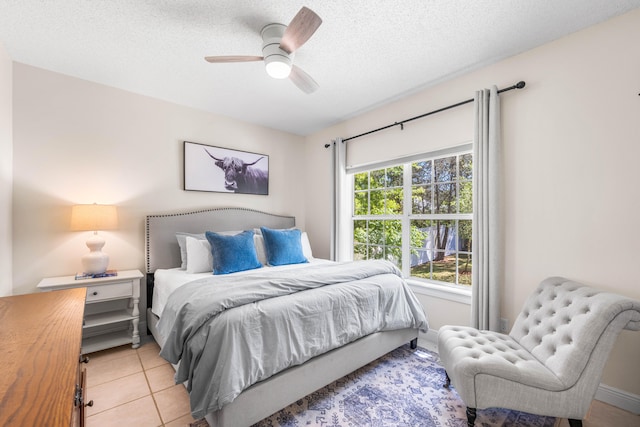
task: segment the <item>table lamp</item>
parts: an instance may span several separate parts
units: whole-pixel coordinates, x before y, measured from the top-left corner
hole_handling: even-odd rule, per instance
[[[104,273],[107,269],[109,262],[109,258],[107,254],[101,251],[106,241],[98,234],[98,231],[111,230],[117,228],[117,214],[116,207],[112,205],[93,204],[73,205],[71,215],[71,231],[94,231],[93,235],[87,240],[86,244],[90,251],[82,257],[83,273],[92,275]]]

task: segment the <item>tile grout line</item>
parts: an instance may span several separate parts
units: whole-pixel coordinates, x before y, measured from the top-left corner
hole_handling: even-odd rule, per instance
[[[92,387],[102,386],[111,382],[123,379],[129,377],[133,376],[141,372],[144,374],[144,367],[138,354],[136,349],[132,349],[136,354],[141,370],[127,375],[115,378],[111,378],[110,380],[97,384],[92,385]],[[103,410],[95,413],[87,417],[87,419],[110,410],[114,409],[129,403],[134,402],[143,398],[147,396],[146,395],[134,399]],[[129,356],[126,353],[121,356],[114,357],[110,360],[115,360],[124,358]],[[146,374],[145,377],[146,380]],[[150,386],[149,389],[150,392]]]
[[[87,419],[95,416],[114,409],[125,405],[148,397],[149,396],[145,395],[126,402],[124,402],[120,404],[110,408],[95,413],[90,416],[87,417]]]
[[[155,393],[152,391],[148,376],[147,375],[147,370],[144,365],[140,356],[139,352],[140,346],[136,351],[136,355],[137,355],[142,368],[143,373],[149,389],[150,395],[154,404],[157,413],[161,423],[159,427],[165,427],[165,422],[160,412],[158,404],[155,397]]]
[[[147,374],[147,370],[150,370],[161,367],[163,365],[152,366],[147,369],[144,365],[142,361],[141,357],[138,351],[143,347],[139,347],[136,351],[136,353],[140,361],[145,378],[150,391],[150,395],[154,403],[156,410],[161,421],[161,426],[163,427],[170,423],[179,419],[183,417],[191,414],[190,411],[186,412],[185,414],[181,415],[176,418],[171,420],[165,421],[162,416],[157,402],[155,396],[156,393],[164,391],[169,389],[172,387],[168,387],[154,392],[151,387]]]
[[[114,378],[109,378],[109,379],[99,383],[93,384],[91,384],[92,389],[94,387],[100,386],[129,376],[135,375],[137,373],[142,372],[143,369],[142,364],[140,364],[141,370],[129,374]],[[129,355],[119,357],[111,359],[116,360],[121,359],[127,357],[129,357]],[[89,374],[89,369],[95,370],[95,368],[91,368],[87,367],[88,368],[84,368],[87,370],[87,374]],[[95,365],[95,360],[90,360],[89,363],[94,362]]]

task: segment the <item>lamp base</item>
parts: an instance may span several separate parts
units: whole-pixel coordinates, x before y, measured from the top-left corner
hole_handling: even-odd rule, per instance
[[[101,274],[106,271],[109,263],[109,256],[101,250],[105,243],[104,239],[97,234],[95,234],[85,243],[90,250],[90,252],[82,256],[83,273],[88,274]]]

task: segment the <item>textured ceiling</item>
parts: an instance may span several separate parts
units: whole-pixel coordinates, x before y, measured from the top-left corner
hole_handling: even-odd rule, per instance
[[[311,0],[304,1],[208,0],[1,0],[0,5],[0,41],[14,61],[30,65],[301,135],[311,133],[459,74],[522,52],[639,7],[640,0],[358,0],[343,1]],[[262,62],[226,64],[208,64],[202,57],[209,55],[261,55],[260,28],[271,22],[287,24],[302,6],[311,7],[324,21],[312,38],[296,52],[294,63],[313,76],[321,88],[308,96],[287,80],[276,80],[267,76]]]

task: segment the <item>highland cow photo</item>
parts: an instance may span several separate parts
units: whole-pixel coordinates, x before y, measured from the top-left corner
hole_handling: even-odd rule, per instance
[[[250,194],[268,195],[269,165],[269,159],[267,155],[235,150],[184,141],[184,189],[188,191],[203,191]]]

